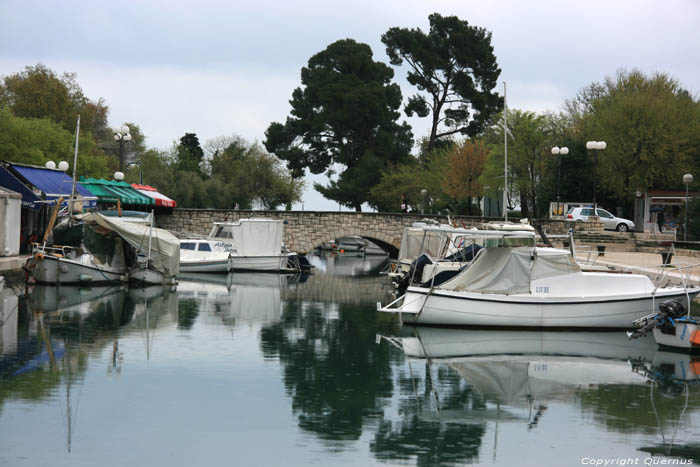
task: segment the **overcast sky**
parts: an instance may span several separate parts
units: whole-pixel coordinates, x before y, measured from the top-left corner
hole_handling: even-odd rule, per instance
[[[65,1],[0,0],[0,76],[14,73],[41,62],[59,73],[74,72],[85,94],[92,99],[104,98],[110,109],[110,124],[139,123],[150,147],[165,149],[187,132],[196,132],[202,144],[213,137],[233,134],[261,143],[270,121],[284,121],[290,109],[289,102],[293,89],[300,85],[300,71],[310,57],[338,39],[349,38],[371,45],[377,60],[389,63],[379,36],[392,26],[415,27],[428,31],[428,14],[454,15],[492,32],[494,49],[502,73],[499,81],[507,81],[508,107],[540,112],[558,110],[585,85],[614,75],[618,69],[639,69],[647,73],[666,72],[697,96],[700,91],[700,0],[516,1],[458,0],[454,1],[400,0],[368,1],[206,1]],[[338,205],[321,197],[309,184],[304,196],[304,209],[336,210]],[[427,119],[408,118],[416,137],[427,135]],[[404,100],[414,92],[404,79],[406,68],[395,69],[397,82],[402,86]]]

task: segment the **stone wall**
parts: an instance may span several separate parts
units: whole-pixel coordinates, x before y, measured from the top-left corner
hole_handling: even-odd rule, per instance
[[[195,235],[207,235],[215,222],[230,222],[245,218],[258,218],[281,219],[287,222],[285,229],[285,245],[292,251],[307,253],[325,242],[344,236],[361,236],[377,240],[399,249],[403,228],[413,223],[428,218],[444,223],[448,222],[448,216],[393,213],[306,211],[269,211],[190,209],[174,209],[171,213],[157,215],[156,224],[160,227],[171,231],[180,237]],[[478,217],[457,216],[449,218],[458,226],[474,227],[486,222],[491,222],[497,219]]]
[[[326,242],[345,236],[361,236],[379,241],[399,249],[403,228],[423,219],[433,219],[442,223],[448,223],[448,216],[392,213],[308,211],[262,211],[240,210],[188,209],[174,209],[171,214],[157,214],[157,226],[171,231],[180,237],[207,235],[211,230],[214,222],[230,222],[245,218],[258,218],[281,219],[287,222],[285,229],[285,245],[292,251],[306,253]],[[597,219],[587,222],[574,222],[554,219],[534,220],[532,224],[541,224],[549,235],[560,235],[567,234],[569,228],[573,226],[576,232],[584,231],[595,232],[604,230],[601,222]],[[477,227],[486,222],[503,221],[499,219],[480,217],[456,216],[450,218],[454,225],[468,227]]]

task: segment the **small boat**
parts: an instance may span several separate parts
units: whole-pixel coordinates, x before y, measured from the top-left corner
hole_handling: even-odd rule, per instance
[[[341,237],[332,242],[325,242],[320,248],[323,250],[327,250],[365,254],[366,255],[377,255],[386,256],[388,253],[380,247],[371,241],[359,236],[347,236],[345,237]]]
[[[203,239],[184,239],[180,241],[180,272],[191,273],[228,273],[232,268],[230,254],[228,250],[221,246],[219,242]]]
[[[231,258],[231,270],[235,271],[270,272],[274,271],[289,272],[299,271],[290,265],[290,258],[297,255],[283,251],[284,221],[271,219],[240,219],[239,221],[224,223],[215,223],[207,239],[211,241],[218,247],[229,250]]]
[[[427,284],[409,286],[406,293],[385,307],[378,303],[378,311],[398,314],[403,321],[418,324],[473,326],[580,328],[631,328],[634,321],[649,314],[658,300],[681,299],[689,301],[700,292],[700,287],[660,287],[644,275],[600,272],[583,272],[569,251],[535,246],[535,233],[529,232],[459,230],[461,236],[487,237],[484,247],[478,252],[473,261],[451,279],[439,285]],[[529,246],[516,246],[524,240]]]
[[[139,222],[125,221],[118,217],[105,216],[98,213],[92,213],[81,216],[82,221],[96,229],[121,239],[131,248],[128,257],[128,267],[129,281],[148,284],[174,284],[176,276],[179,270],[180,255],[179,240],[171,233],[166,230],[154,227],[152,223],[146,224]]]
[[[675,351],[695,353],[700,351],[700,320],[691,316],[681,302],[677,300],[669,300],[659,304],[659,311],[644,317],[635,322],[636,330],[628,333],[629,338],[637,338],[645,335],[651,330],[658,345],[662,348]]]

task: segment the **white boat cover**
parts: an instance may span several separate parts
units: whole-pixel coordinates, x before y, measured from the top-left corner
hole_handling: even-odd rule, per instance
[[[222,241],[231,244],[236,251],[238,256],[277,256],[281,255],[284,230],[284,220],[262,219],[241,219],[237,222],[225,223],[216,223],[209,238],[212,240]],[[227,231],[231,236],[223,237],[214,236],[217,226],[224,226]]]
[[[155,270],[161,272],[167,277],[171,277],[179,273],[180,251],[180,240],[167,230],[153,227],[151,245],[151,264]],[[95,224],[116,233],[139,252],[146,254],[148,249],[151,227],[145,224],[126,221],[116,217],[110,217],[95,213],[90,213],[82,217],[83,222]]]
[[[512,247],[483,248],[468,268],[451,280],[439,286],[440,289],[495,294],[513,294],[530,293],[530,284],[532,280],[580,272],[580,268],[568,251],[550,248]]]
[[[399,261],[404,260],[412,260],[424,253],[432,257],[439,257],[444,254],[445,245],[450,238],[450,234],[432,230],[427,231],[422,227],[406,227],[403,232],[400,249],[398,257]]]

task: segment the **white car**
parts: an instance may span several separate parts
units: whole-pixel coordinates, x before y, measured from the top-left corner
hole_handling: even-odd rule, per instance
[[[606,210],[597,207],[597,214],[603,224],[605,230],[616,230],[621,232],[634,231],[635,225],[632,221],[614,216]],[[589,216],[594,216],[594,209],[591,207],[573,207],[568,210],[566,217],[568,220],[587,221]]]

